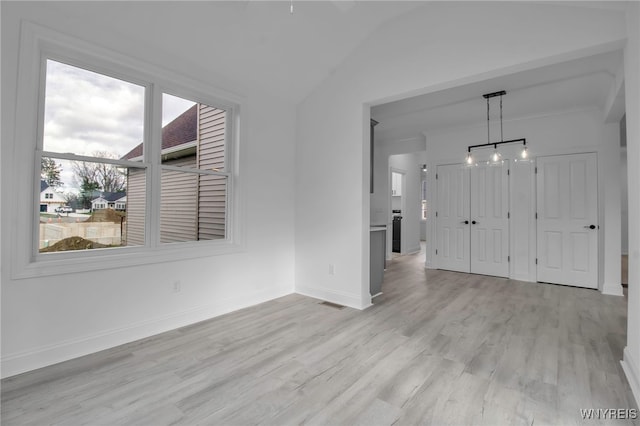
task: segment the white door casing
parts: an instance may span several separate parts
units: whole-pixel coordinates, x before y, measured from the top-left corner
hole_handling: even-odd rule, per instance
[[[474,273],[504,277],[509,277],[509,205],[508,201],[509,193],[509,165],[508,160],[497,164],[482,164],[470,168],[471,189],[470,194],[471,241],[470,270]]]
[[[470,201],[469,190],[469,169],[461,165],[437,165],[437,206],[436,229],[436,255],[439,268],[462,272],[470,272],[470,248],[469,205]]]
[[[594,153],[541,157],[537,158],[537,281],[591,288],[597,288],[598,270],[598,215],[597,192],[597,159]]]

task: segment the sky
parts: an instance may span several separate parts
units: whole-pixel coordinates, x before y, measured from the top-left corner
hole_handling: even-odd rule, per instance
[[[102,151],[113,158],[120,158],[134,148],[142,141],[144,130],[144,109],[145,87],[51,60],[47,60],[44,120],[43,150],[47,151],[91,156]],[[164,94],[162,125],[165,125],[192,106],[195,102]],[[73,191],[75,187],[70,163],[58,161],[64,167],[61,176],[64,183],[62,191]]]

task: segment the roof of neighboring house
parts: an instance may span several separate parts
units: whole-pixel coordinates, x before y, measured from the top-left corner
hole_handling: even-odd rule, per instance
[[[109,202],[114,202],[126,196],[126,192],[121,191],[119,192],[104,192],[98,197],[93,199],[92,202],[96,201],[97,200],[102,199]]]
[[[41,192],[49,188],[49,186],[45,180],[41,179],[40,184]]]
[[[184,144],[196,140],[197,136],[197,103],[162,128],[162,150]],[[142,156],[143,152],[142,142],[128,153],[121,158],[124,159],[130,159]]]

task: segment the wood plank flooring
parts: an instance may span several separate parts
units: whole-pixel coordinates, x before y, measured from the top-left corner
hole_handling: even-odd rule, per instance
[[[582,420],[580,408],[636,408],[619,364],[626,339],[626,298],[602,295],[590,290],[423,269],[421,255],[395,257],[387,269],[382,294],[368,310],[336,309],[300,295],[291,295],[211,320],[2,381],[2,425],[254,425],[415,425],[517,425],[638,424],[628,420]]]

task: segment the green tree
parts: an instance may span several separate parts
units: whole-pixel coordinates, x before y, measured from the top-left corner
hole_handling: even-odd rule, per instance
[[[54,159],[47,157],[43,157],[41,160],[41,178],[46,181],[49,186],[53,188],[61,187],[63,183],[60,177],[62,171],[62,167],[60,164],[56,163]]]
[[[86,177],[83,177],[80,186],[80,190],[79,201],[84,209],[91,208],[91,200],[95,198],[96,192],[100,189],[100,185],[97,182]]]

